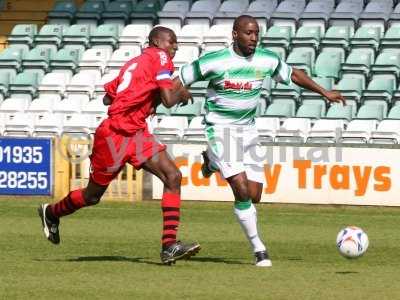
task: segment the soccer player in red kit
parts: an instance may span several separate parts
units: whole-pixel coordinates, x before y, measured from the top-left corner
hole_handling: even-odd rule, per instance
[[[158,143],[148,131],[145,119],[155,111],[156,106],[161,102],[167,107],[171,107],[179,102],[187,102],[190,95],[177,78],[174,82],[171,78],[174,68],[172,60],[177,49],[177,42],[175,33],[170,29],[160,26],[153,28],[149,35],[149,47],[145,49],[141,55],[127,62],[122,68],[116,79],[104,85],[106,93],[103,100],[104,104],[109,105],[108,118],[104,120],[96,130],[92,153],[90,157],[91,165],[89,182],[86,188],[72,191],[62,200],[54,204],[42,204],[38,209],[46,239],[55,244],[59,244],[59,218],[73,213],[80,208],[97,204],[111,182],[118,174],[127,162],[137,169],[142,168],[157,176],[164,184],[164,191],[161,203],[163,215],[163,224],[161,260],[164,264],[170,264],[179,259],[190,257],[200,250],[200,245],[196,243],[182,243],[176,239],[180,215],[180,201],[181,173],[167,154],[165,145]]]

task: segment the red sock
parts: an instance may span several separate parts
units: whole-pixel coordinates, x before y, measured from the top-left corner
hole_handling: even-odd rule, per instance
[[[82,191],[81,189],[70,192],[65,198],[58,202],[49,206],[50,211],[52,216],[58,218],[71,214],[77,210],[85,206],[85,202],[83,196],[83,190]]]
[[[179,225],[180,211],[180,194],[164,193],[162,199],[161,205],[163,214],[163,223],[162,242],[162,246],[165,247],[176,242],[176,238],[177,230]]]

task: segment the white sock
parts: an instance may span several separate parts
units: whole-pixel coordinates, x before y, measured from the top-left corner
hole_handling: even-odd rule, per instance
[[[237,205],[235,205],[234,212],[245,234],[252,246],[254,252],[265,251],[266,249],[258,234],[257,225],[257,214],[255,206],[250,202],[250,207],[244,209],[237,208]]]

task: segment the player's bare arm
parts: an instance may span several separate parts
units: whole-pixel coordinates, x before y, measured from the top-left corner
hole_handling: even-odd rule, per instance
[[[162,103],[165,107],[169,108],[179,103],[187,104],[188,100],[192,98],[192,97],[189,91],[184,87],[179,79],[180,78],[175,78],[173,82],[173,88],[171,89],[160,88],[160,99]]]
[[[292,68],[292,72],[291,79],[294,83],[302,87],[320,94],[321,95],[331,102],[341,102],[346,105],[345,98],[337,91],[328,91],[326,90],[311,79],[305,72],[301,70],[296,68]]]

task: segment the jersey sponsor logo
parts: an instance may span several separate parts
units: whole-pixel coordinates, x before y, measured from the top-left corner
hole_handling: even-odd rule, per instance
[[[228,80],[224,80],[224,89],[244,90],[252,90],[252,86],[251,82],[244,82],[246,83],[240,82],[233,82]]]
[[[160,58],[160,62],[161,66],[164,66],[168,61],[167,54],[166,56],[165,52],[159,51],[161,52],[158,52]]]

